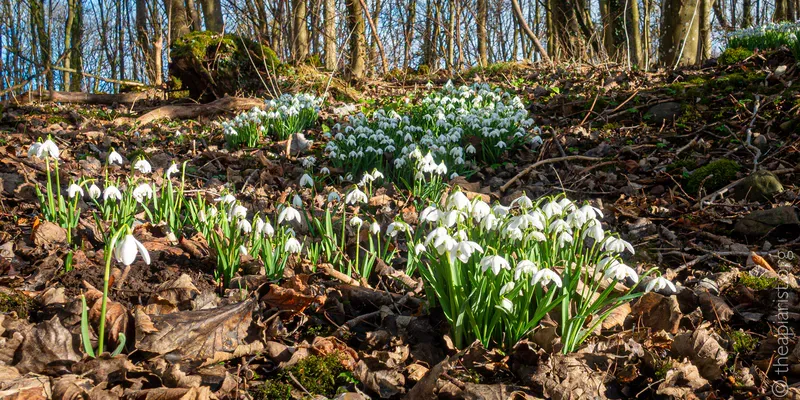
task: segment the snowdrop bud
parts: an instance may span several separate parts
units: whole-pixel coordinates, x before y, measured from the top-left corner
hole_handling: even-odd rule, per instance
[[[377,221],[373,221],[373,222],[370,227],[370,230],[372,234],[376,234],[380,233],[381,229],[380,223],[379,225]]]
[[[252,231],[252,227],[251,223],[247,220],[245,219],[241,219],[237,224],[237,229],[241,232],[245,233],[249,233]]]
[[[299,253],[302,249],[302,244],[296,239],[292,237],[287,240],[284,246],[284,251],[288,253],[294,254]]]
[[[82,188],[78,185],[73,183],[69,186],[67,191],[69,198],[75,198],[76,195],[80,194],[81,197],[85,195]]]
[[[226,195],[216,198],[215,199],[216,202],[222,202],[225,204],[230,204],[235,203],[236,199],[233,195],[229,194],[226,194]]]
[[[667,279],[662,276],[658,277],[650,280],[645,288],[645,292],[660,291],[666,288],[670,289],[671,293],[677,292],[676,286],[671,282]]]
[[[126,266],[131,265],[135,260],[137,254],[141,254],[142,257],[146,264],[150,264],[150,260],[149,253],[142,243],[135,239],[133,235],[127,234],[124,238],[116,243],[114,250],[114,256],[116,260]]]
[[[123,160],[121,155],[113,149],[110,154],[108,156],[107,161],[108,165],[112,165],[116,164],[121,165],[123,164]]]
[[[301,197],[297,194],[296,193],[293,197],[292,201],[292,205],[297,208],[302,208],[303,206],[303,202]]]
[[[179,169],[177,164],[175,163],[174,163],[167,169],[166,174],[166,178],[169,179],[170,179],[171,175],[175,173],[179,173]]]
[[[360,228],[363,223],[363,220],[360,218],[356,216],[355,216],[350,219],[349,223],[351,226],[355,226]]]
[[[102,191],[101,190],[96,184],[92,184],[89,189],[88,192],[91,199],[97,199],[102,195]]]
[[[331,174],[330,173],[330,170],[326,167],[322,167],[324,168],[320,169],[320,174],[327,175]]]
[[[245,256],[249,255],[248,249],[243,245],[240,245],[239,249],[240,255]]]
[[[340,196],[337,192],[333,191],[328,194],[327,199],[328,202],[336,202],[341,201],[341,197]]]
[[[150,173],[152,170],[151,164],[146,160],[144,159],[139,159],[134,165],[134,169],[142,173]]]

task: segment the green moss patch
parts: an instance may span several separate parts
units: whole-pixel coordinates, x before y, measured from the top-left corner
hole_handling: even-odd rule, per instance
[[[719,159],[695,170],[690,176],[687,183],[687,191],[691,194],[698,194],[701,187],[710,192],[720,189],[734,180],[737,173],[741,168],[739,164],[733,161],[726,159]]]
[[[764,276],[756,277],[751,275],[747,273],[741,273],[739,278],[739,282],[744,286],[757,291],[770,289],[778,287],[781,283],[780,279],[769,277]]]
[[[738,63],[744,60],[753,55],[753,51],[740,47],[734,48],[727,48],[719,57],[717,62],[721,65],[730,65]]]
[[[0,292],[0,314],[15,312],[19,318],[27,319],[31,305],[31,299],[23,293],[13,290],[6,292]]]
[[[286,370],[279,372],[276,377],[253,389],[251,393],[255,399],[291,399],[291,393],[294,387],[292,377],[294,377],[301,386],[311,393],[331,398],[335,396],[339,387],[346,386],[354,380],[342,363],[343,356],[339,351],[325,356],[310,355]]]

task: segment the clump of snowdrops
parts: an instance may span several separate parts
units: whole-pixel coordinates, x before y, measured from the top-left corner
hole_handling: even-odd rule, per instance
[[[300,93],[298,94],[285,94],[276,99],[266,101],[265,110],[256,107],[246,112],[240,114],[231,120],[222,123],[223,131],[228,145],[235,148],[241,146],[256,147],[262,137],[270,135],[277,140],[285,140],[292,135],[312,126],[318,118],[319,109],[324,99],[308,94]]]
[[[332,140],[326,145],[326,152],[333,165],[354,175],[358,175],[376,168],[400,182],[405,182],[408,190],[419,169],[414,154],[430,154],[436,165],[443,164],[452,177],[469,174],[475,161],[497,162],[506,151],[514,151],[526,143],[538,144],[542,140],[536,135],[537,129],[520,99],[500,89],[493,89],[484,83],[457,87],[448,82],[442,90],[434,92],[423,98],[420,104],[409,107],[408,114],[402,115],[391,109],[379,109],[369,117],[363,114],[352,116],[346,126],[336,125],[331,134]]]
[[[426,284],[430,301],[441,306],[450,325],[456,347],[461,347],[478,338],[485,346],[500,345],[510,348],[520,339],[532,331],[548,312],[558,310],[560,314],[559,326],[564,353],[573,352],[602,323],[615,308],[643,294],[634,290],[641,278],[636,271],[622,262],[621,254],[635,251],[631,245],[603,228],[599,219],[603,216],[600,210],[590,205],[578,205],[565,198],[546,198],[535,202],[523,195],[508,206],[490,205],[478,199],[471,201],[460,191],[449,194],[444,207],[430,206],[421,212],[420,217],[426,233],[417,239],[409,235],[409,262],[415,265]],[[616,283],[631,284],[623,292],[616,292]],[[669,282],[659,277],[661,287]]]
[[[791,49],[797,59],[800,59],[800,23],[784,22],[779,23],[772,23],[760,26],[737,30],[732,32],[727,35],[727,47],[732,48],[736,48],[740,47],[750,50],[776,49],[785,46]]]

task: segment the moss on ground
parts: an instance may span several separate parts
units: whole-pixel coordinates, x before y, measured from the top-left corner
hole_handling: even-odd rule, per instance
[[[343,353],[335,352],[325,356],[310,355],[286,370],[279,372],[276,377],[253,389],[251,393],[256,400],[277,399],[290,399],[292,390],[292,375],[298,383],[310,393],[327,397],[334,397],[339,387],[348,385],[352,380],[347,369],[342,364]]]
[[[730,65],[738,63],[742,61],[753,55],[753,51],[744,48],[738,47],[736,48],[727,48],[718,58],[718,63],[721,65]]]
[[[739,281],[742,285],[749,288],[757,291],[769,289],[777,287],[781,284],[780,279],[764,276],[757,277],[744,272],[740,274]]]
[[[755,350],[758,343],[758,339],[744,331],[740,329],[736,331],[731,331],[728,335],[731,342],[731,346],[732,350],[736,353],[746,353]]]
[[[699,193],[701,187],[710,192],[720,189],[734,180],[738,171],[740,170],[740,165],[733,161],[726,159],[719,159],[695,170],[690,176],[686,186],[688,193],[693,194]]]
[[[12,290],[8,292],[0,292],[0,314],[15,312],[19,318],[27,319],[31,305],[31,299],[24,294],[15,290]]]

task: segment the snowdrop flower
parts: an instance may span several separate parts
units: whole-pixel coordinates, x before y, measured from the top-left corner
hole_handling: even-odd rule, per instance
[[[496,307],[500,309],[506,313],[510,315],[513,314],[514,308],[514,303],[510,300],[504,297]],[[514,282],[510,282],[508,283],[512,283]]]
[[[503,141],[498,141],[496,145],[496,147],[501,149],[506,148],[506,143]]]
[[[141,184],[133,190],[133,196],[137,202],[142,203],[145,198],[152,199],[153,195],[153,191],[152,187],[148,184]]]
[[[241,205],[237,205],[232,208],[232,210],[230,214],[230,218],[237,218],[242,219],[246,218],[247,212],[248,212],[247,208]]]
[[[296,193],[293,197],[292,201],[292,205],[297,208],[302,208],[303,206],[303,202],[301,197],[297,194]]]
[[[333,191],[332,191],[328,194],[327,198],[327,202],[336,202],[341,201],[341,197],[340,196],[337,192]]]
[[[628,242],[622,239],[611,236],[613,237],[608,237],[604,243],[604,250],[618,253],[622,253],[626,250],[630,251],[631,254],[635,254],[633,246]]]
[[[235,203],[236,199],[233,195],[229,194],[225,195],[220,197],[215,198],[216,203],[217,202],[222,202],[225,204],[230,204]]]
[[[667,279],[662,276],[658,277],[650,280],[646,286],[645,292],[658,291],[668,288],[673,292],[677,292],[676,286],[671,282]]]
[[[471,144],[466,148],[466,153],[469,154],[475,154],[476,152],[476,151],[475,147]]]
[[[450,180],[453,180],[459,177],[459,174],[457,172],[453,172],[450,176]]]
[[[576,209],[578,209],[577,208],[574,202],[573,202],[569,199],[565,197],[565,198],[560,199],[558,203],[561,208],[564,212],[570,212]]]
[[[618,281],[623,281],[626,277],[630,277],[634,282],[638,282],[638,275],[635,270],[620,262],[616,262],[611,265],[605,270],[604,277],[605,279],[612,278]]]
[[[89,195],[91,199],[97,199],[102,195],[102,191],[101,190],[96,184],[92,184],[88,190]]]
[[[424,209],[420,214],[419,218],[423,221],[435,222],[440,219],[442,213],[434,206],[429,206]]]
[[[322,167],[319,172],[324,175],[328,175],[330,174],[330,170],[326,167]]]
[[[113,149],[110,154],[108,156],[107,161],[108,165],[114,165],[116,162],[119,166],[123,164],[123,160],[121,155]]]
[[[485,202],[479,199],[473,203],[471,207],[471,215],[476,222],[480,222],[485,218],[491,213],[491,209],[489,205]]]
[[[441,214],[443,224],[448,227],[452,227],[458,223],[463,221],[466,217],[466,214],[464,212],[457,210],[452,210]]]
[[[103,199],[104,201],[108,201],[109,199],[117,201],[122,200],[123,197],[121,193],[118,188],[112,185],[106,187],[103,192]]]
[[[294,220],[301,223],[301,214],[296,209],[291,207],[292,206],[288,206],[283,209],[279,215],[278,220],[278,224],[280,224],[284,221],[289,222]]]
[[[302,245],[296,238],[292,237],[287,240],[284,246],[284,251],[288,253],[294,254],[299,253],[302,249]]]
[[[360,228],[363,223],[363,220],[357,216],[355,216],[350,219],[349,224],[352,226],[358,227]]]
[[[483,253],[483,249],[478,243],[471,241],[463,240],[454,248],[454,252],[453,256],[462,262],[466,264],[474,252]]]
[[[499,205],[501,204],[496,204],[496,205],[492,207],[492,210],[495,215],[499,217],[503,217],[509,214],[510,208],[510,207]]]
[[[562,231],[559,235],[557,240],[560,248],[564,248],[565,247],[567,243],[572,243],[573,241],[573,237],[571,233],[567,231]]]
[[[356,187],[352,191],[347,194],[345,198],[345,202],[352,205],[358,203],[367,203],[368,201],[367,195]]]
[[[273,237],[275,232],[273,227],[270,222],[266,222],[263,228],[263,232],[265,236],[269,237]]]
[[[519,280],[523,274],[528,275],[535,274],[538,270],[536,264],[529,260],[523,260],[518,263],[514,269],[514,281]]]
[[[314,183],[313,179],[310,175],[306,173],[301,178],[299,183],[301,187],[305,187],[305,186],[309,187],[313,187]]]
[[[265,227],[265,223],[263,219],[259,217],[256,217],[253,224],[254,226],[254,234],[259,235],[264,232],[263,231]]]
[[[579,209],[584,215],[585,215],[589,218],[603,218],[603,214],[601,210],[589,204],[586,204]]]
[[[142,243],[135,239],[132,234],[127,234],[124,238],[116,243],[114,250],[114,256],[116,260],[126,266],[131,265],[135,260],[137,254],[141,254],[142,257],[146,264],[150,264],[150,260],[149,253]]]
[[[29,158],[30,157],[34,156],[41,159],[51,158],[58,159],[60,152],[56,144],[52,140],[48,139],[42,143],[38,142],[32,144],[29,149],[28,154]]]
[[[514,289],[516,285],[514,281],[509,281],[501,287],[500,292],[500,296],[504,296],[514,290]]]
[[[151,164],[146,160],[144,159],[139,159],[134,165],[134,169],[142,173],[150,173],[152,170]]]
[[[523,194],[523,195],[517,198],[511,202],[511,206],[518,203],[521,208],[530,208],[533,206],[533,202],[530,198]]]
[[[526,239],[529,240],[533,240],[539,242],[543,242],[547,240],[547,239],[543,232],[534,230],[529,232]]]
[[[426,248],[424,244],[422,243],[417,243],[414,247],[414,251],[416,254],[420,254],[424,252],[425,252]]]
[[[556,201],[550,201],[544,205],[541,209],[547,219],[548,219],[555,215],[562,215],[562,208]]]
[[[599,220],[593,219],[587,222],[584,232],[584,237],[590,237],[596,241],[601,241],[604,239],[605,233]]]
[[[459,191],[448,196],[447,203],[448,209],[452,210],[454,209],[456,210],[469,212],[470,210],[471,204],[469,200],[463,192]]]
[[[498,225],[498,221],[494,214],[488,214],[480,223],[480,227],[485,230],[488,231],[493,231]]]
[[[169,179],[170,179],[171,175],[175,173],[179,173],[179,169],[177,164],[175,163],[174,163],[167,169],[166,174],[166,178]]]
[[[241,219],[237,224],[237,229],[241,232],[245,233],[249,233],[252,231],[252,227],[251,223],[247,220],[245,219]]]
[[[78,185],[74,183],[68,187],[67,192],[69,198],[75,198],[76,194],[77,196],[79,193],[82,198],[84,196],[84,192],[82,188]]]
[[[370,226],[370,232],[375,235],[381,232],[381,228],[380,224],[376,221],[373,221],[371,225]]]
[[[548,286],[551,282],[555,282],[557,287],[562,287],[562,281],[558,274],[553,271],[549,269],[543,269],[536,272],[533,277],[531,281],[531,285],[535,285],[540,283],[543,286]]]
[[[410,225],[402,221],[395,221],[390,223],[387,229],[386,234],[393,238],[397,235],[398,232],[414,232]]]
[[[240,255],[245,256],[249,255],[249,253],[247,249],[244,245],[240,245],[239,249]]]
[[[491,269],[494,275],[498,275],[502,269],[511,270],[510,266],[507,260],[501,256],[497,255],[492,256],[487,256],[483,258],[480,262],[482,272],[486,272],[487,270]]]

